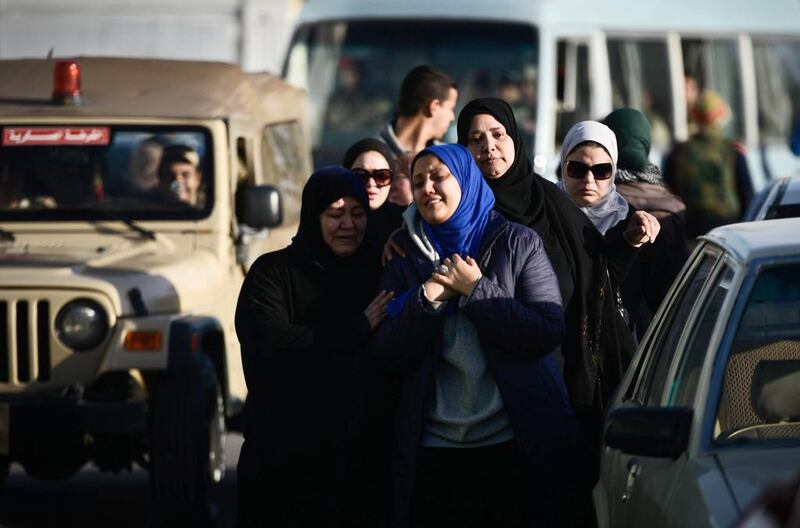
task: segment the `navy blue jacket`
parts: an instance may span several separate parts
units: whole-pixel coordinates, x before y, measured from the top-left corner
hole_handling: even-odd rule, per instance
[[[498,213],[492,211],[477,260],[483,275],[472,294],[460,308],[477,329],[488,368],[499,388],[520,455],[532,478],[546,478],[547,468],[554,468],[574,439],[574,417],[564,381],[552,351],[559,345],[564,329],[564,319],[557,279],[538,234],[526,227],[508,221]],[[394,238],[409,256],[392,259],[384,270],[380,288],[398,293],[414,288],[399,315],[382,322],[371,339],[371,350],[384,367],[404,377],[397,412],[394,476],[395,526],[408,526],[417,457],[424,436],[429,400],[433,394],[435,369],[441,350],[444,315],[428,310],[418,287],[431,276],[433,265],[415,246],[407,231],[402,231]]]

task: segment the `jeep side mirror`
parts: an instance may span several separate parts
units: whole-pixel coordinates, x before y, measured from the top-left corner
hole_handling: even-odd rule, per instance
[[[630,407],[617,409],[610,413],[606,420],[604,443],[609,447],[620,450],[625,453],[635,455],[676,459],[687,449],[693,414],[692,408],[672,408]]]
[[[237,216],[240,222],[252,228],[259,229],[279,226],[282,221],[282,203],[279,190],[271,185],[259,185],[257,186],[246,186],[240,189],[238,196]]]

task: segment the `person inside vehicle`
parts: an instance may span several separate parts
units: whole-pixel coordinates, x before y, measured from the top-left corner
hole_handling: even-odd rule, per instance
[[[193,149],[184,145],[169,145],[163,149],[158,171],[160,185],[162,189],[166,191],[175,199],[180,202],[201,210],[205,205],[205,191],[203,187],[203,176],[199,154]]]
[[[573,524],[582,526],[592,518],[591,491],[597,477],[603,411],[611,393],[619,382],[635,350],[635,343],[610,294],[610,278],[620,282],[636,258],[638,250],[621,237],[607,241],[569,197],[554,184],[534,172],[526,151],[522,134],[510,106],[499,98],[482,98],[469,102],[458,116],[458,142],[468,147],[496,200],[495,209],[508,219],[529,227],[539,234],[558,278],[565,314],[565,332],[560,351],[564,377],[578,418],[579,432],[578,491],[565,507],[566,517],[575,516]],[[630,228],[638,233],[639,227],[634,220]],[[569,526],[571,521],[566,518],[563,524]]]
[[[366,239],[379,246],[383,246],[390,234],[402,225],[402,213],[404,208],[388,201],[391,185],[395,176],[392,166],[395,162],[391,151],[386,143],[374,138],[366,138],[355,143],[345,153],[342,164],[346,168],[351,169],[362,181],[368,196],[370,213],[367,228]]]
[[[137,147],[131,153],[128,165],[128,186],[134,192],[142,193],[151,191],[157,188],[159,183],[158,171],[162,154],[164,149],[164,144],[152,136],[141,141]]]
[[[458,94],[455,82],[447,75],[427,65],[420,65],[409,71],[402,82],[399,95],[397,114],[394,120],[384,125],[377,137],[387,144],[398,163],[398,169],[403,175],[408,175],[408,165],[415,155],[424,148],[439,141],[444,137],[455,118],[455,110]],[[397,177],[393,182],[388,201],[404,207],[411,203],[413,198],[408,178]]]
[[[248,394],[245,406],[244,442],[238,465],[239,527],[290,527],[352,526],[346,518],[350,446],[359,403],[357,372],[371,334],[383,321],[391,294],[375,293],[380,270],[378,256],[363,243],[369,204],[363,185],[351,171],[340,167],[326,167],[313,173],[303,189],[299,230],[289,247],[260,256],[248,271],[239,296],[235,318]]]
[[[552,508],[553,497],[562,487],[565,465],[574,443],[575,419],[553,351],[561,341],[564,321],[558,282],[539,235],[526,227],[508,221],[492,209],[496,201],[469,152],[461,145],[436,145],[419,152],[412,165],[414,203],[403,213],[407,228],[395,236],[408,257],[392,259],[384,269],[380,288],[395,293],[387,318],[372,337],[371,352],[387,370],[402,376],[401,396],[397,408],[395,450],[395,526],[433,527],[452,526],[551,526],[553,517],[562,513]]]

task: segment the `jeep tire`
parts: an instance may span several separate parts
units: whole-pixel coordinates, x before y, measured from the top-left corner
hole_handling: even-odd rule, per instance
[[[224,474],[224,440],[225,434],[224,411],[221,389],[211,362],[207,357],[201,354],[193,354],[181,367],[160,373],[155,381],[150,400],[150,448],[149,455],[153,524],[157,526],[210,526],[214,524],[216,510],[211,492],[213,486],[221,481]]]

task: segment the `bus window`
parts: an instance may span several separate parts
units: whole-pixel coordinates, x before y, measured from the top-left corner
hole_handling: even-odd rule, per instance
[[[733,39],[713,39],[683,38],[682,43],[682,51],[685,74],[687,78],[687,83],[695,83],[700,90],[709,89],[716,91],[725,99],[731,109],[731,117],[722,129],[729,137],[744,139],[744,118],[741,88],[741,75],[737,47],[737,41]],[[690,119],[689,128],[690,134],[696,130]],[[687,92],[687,105],[691,102]]]
[[[754,61],[757,85],[759,125],[760,139],[762,143],[779,143],[786,146],[793,125],[800,122],[800,41],[783,40],[767,41],[758,40],[753,43]]]
[[[607,41],[609,60],[613,108],[630,107],[639,109],[647,118],[651,127],[651,142],[654,148],[663,151],[667,150],[671,144],[673,135],[672,126],[673,118],[670,73],[666,40],[644,40],[619,37],[609,37]]]
[[[556,145],[560,147],[566,133],[575,122],[591,119],[591,104],[589,58],[588,44],[580,42],[566,41],[558,41],[557,52],[557,70]]]
[[[315,165],[338,164],[344,151],[358,139],[375,135],[385,123],[393,118],[401,81],[415,65],[428,64],[443,71],[455,80],[459,93],[457,111],[473,98],[495,95],[505,98],[512,106],[527,143],[532,150],[535,125],[538,73],[538,34],[536,28],[528,24],[455,21],[454,22],[415,20],[377,20],[315,23],[302,26],[296,34],[288,55],[285,76],[289,82],[308,90],[311,102],[311,130]],[[451,128],[444,141],[456,141],[455,127]]]

